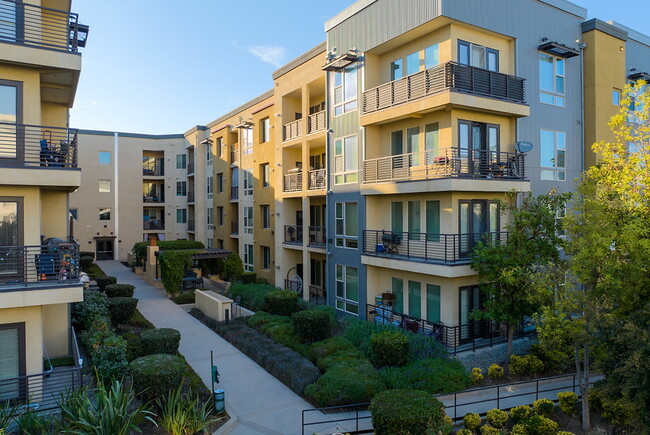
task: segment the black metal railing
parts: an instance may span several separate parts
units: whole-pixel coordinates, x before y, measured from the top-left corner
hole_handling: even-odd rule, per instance
[[[315,247],[324,247],[326,243],[326,228],[318,226],[309,226],[308,229],[309,237],[309,241],[308,245]]]
[[[291,225],[285,225],[284,229],[284,243],[294,244],[298,244],[302,245],[303,241],[303,226]]]
[[[71,286],[79,283],[79,244],[54,244],[34,246],[0,246],[0,292],[16,290],[27,286],[54,285]]]
[[[301,299],[302,297],[304,288],[304,284],[301,279],[297,280],[288,279],[284,279],[285,285],[284,289],[292,291],[296,293]]]
[[[238,200],[239,198],[239,187],[237,186],[231,186],[231,192],[230,199],[233,200]]]
[[[188,191],[187,194],[187,201],[190,203],[195,202],[195,192],[193,191]]]
[[[326,188],[326,184],[327,176],[326,169],[319,169],[315,170],[308,171],[309,187],[310,190],[317,190]]]
[[[302,410],[302,435],[319,433],[323,433],[369,434],[374,433],[371,414],[368,408],[370,403],[357,404],[310,409]]]
[[[164,192],[164,185],[157,185],[157,189],[146,192],[143,193],[143,203],[165,203]]]
[[[77,53],[79,47],[84,47],[89,27],[78,23],[78,14],[60,10],[29,4],[14,0],[0,0],[0,43],[11,43],[34,47]]]
[[[0,165],[7,166],[41,167],[66,169],[77,168],[77,153],[78,131],[74,129],[0,122]]]
[[[165,228],[165,224],[164,220],[154,219],[150,219],[148,220],[144,220],[143,223],[143,229],[146,230],[164,230]]]
[[[194,174],[195,170],[195,166],[193,162],[188,162],[187,165],[187,175]]]
[[[238,235],[239,233],[239,227],[238,222],[234,221],[231,221],[231,234],[234,235]]]
[[[164,176],[164,165],[159,163],[157,164],[152,164],[146,163],[148,164],[143,164],[143,176]]]
[[[323,287],[315,285],[309,285],[309,301],[317,305],[327,305],[327,292]]]
[[[470,255],[474,246],[479,242],[506,243],[508,236],[507,232],[468,234],[440,234],[405,232],[397,232],[382,230],[363,230],[363,254],[400,259],[414,259],[447,264],[466,263],[470,262]]]
[[[187,222],[188,227],[188,231],[195,231],[195,220],[188,219]]]
[[[230,163],[233,164],[237,164],[239,161],[239,150],[237,149],[235,149],[230,152]]]

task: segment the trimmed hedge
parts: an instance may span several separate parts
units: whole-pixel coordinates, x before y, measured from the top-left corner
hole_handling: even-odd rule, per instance
[[[479,414],[473,413],[468,413],[464,416],[463,420],[464,426],[467,430],[473,431],[472,432],[478,429],[481,425],[481,418]]]
[[[426,392],[414,390],[389,390],[377,394],[372,400],[370,407],[375,435],[388,435],[438,433],[447,423],[443,404]]]
[[[84,300],[75,304],[73,307],[73,316],[77,325],[83,330],[90,329],[93,322],[98,318],[108,318],[109,314],[108,305],[108,299],[106,295],[100,292],[93,290],[83,290],[83,296]]]
[[[265,310],[271,314],[285,316],[290,316],[299,310],[298,303],[298,298],[295,292],[288,290],[276,290],[264,295]]]
[[[81,268],[85,273],[89,270],[92,265],[93,261],[93,257],[87,256],[82,256],[84,255],[80,256],[80,264]]]
[[[521,405],[515,407],[510,410],[509,415],[510,419],[516,424],[524,421],[528,419],[533,413],[533,411],[531,407],[527,405]]]
[[[544,363],[534,355],[530,354],[524,356],[510,355],[509,366],[508,366],[510,374],[517,376],[531,374],[536,375],[542,373],[544,370]]]
[[[170,328],[158,328],[145,331],[140,335],[140,337],[143,355],[162,354],[177,355],[181,337],[180,331]]]
[[[303,342],[311,343],[323,340],[330,334],[330,319],[327,312],[320,310],[305,310],[292,314],[291,320],[298,336],[300,337]]]
[[[551,401],[547,399],[540,399],[533,402],[533,408],[536,414],[541,415],[546,417],[550,417],[554,412],[555,404]]]
[[[331,367],[339,363],[351,361],[356,360],[364,360],[368,359],[356,348],[352,350],[346,350],[337,352],[331,355],[326,356],[321,358],[317,360],[317,365],[322,371],[326,371]]]
[[[245,284],[252,284],[256,283],[257,279],[257,277],[256,273],[252,272],[243,272],[241,276],[241,281]]]
[[[238,297],[240,305],[248,309],[256,312],[259,311],[263,311],[265,303],[264,300],[265,295],[271,292],[278,290],[276,287],[266,284],[251,284],[235,283],[230,286],[228,296],[235,301]]]
[[[100,291],[104,292],[107,285],[116,284],[117,282],[117,278],[112,276],[106,276],[102,277],[99,277],[95,278],[95,280],[98,286]]]
[[[409,343],[407,337],[398,331],[389,331],[376,333],[371,336],[371,342],[372,354],[371,359],[374,365],[378,367],[400,367],[409,363]]]
[[[91,251],[80,251],[79,255],[81,256],[79,257],[91,257],[94,262],[95,256],[95,252]]]
[[[381,375],[389,389],[414,389],[426,391],[433,394],[446,393],[461,391],[471,385],[471,380],[464,367],[458,360],[445,358],[435,358],[415,361],[403,367],[390,367],[380,370]]]
[[[126,341],[112,331],[107,318],[98,317],[93,321],[93,329],[82,333],[81,340],[85,346],[91,361],[96,371],[98,377],[103,380],[118,379],[122,377],[126,374],[128,367],[128,363],[126,355],[127,351],[127,346]]]
[[[177,305],[190,304],[195,303],[195,295],[194,291],[190,291],[192,292],[184,293],[175,296],[173,300]]]
[[[314,358],[316,360],[344,351],[357,351],[356,347],[348,340],[340,336],[336,336],[325,340],[314,343],[311,347]]]
[[[154,354],[141,357],[136,359],[129,364],[130,371],[132,376],[134,389],[138,396],[145,400],[155,400],[163,396],[183,383],[187,367],[184,359],[178,356],[165,354]]]
[[[489,424],[496,428],[503,428],[507,422],[509,417],[507,412],[499,409],[492,409],[487,412],[486,419]]]
[[[138,299],[130,297],[114,297],[108,299],[109,314],[113,325],[123,324],[133,317],[138,303]]]
[[[109,298],[122,297],[126,297],[133,298],[135,286],[128,284],[109,284],[104,287],[104,292]]]
[[[504,377],[505,376],[505,372],[503,368],[497,364],[492,364],[488,369],[488,374],[489,378],[494,379],[500,379]]]
[[[338,363],[332,366],[313,384],[308,386],[305,391],[306,396],[314,401],[321,407],[355,404],[370,401],[376,394],[386,389],[384,382],[369,361],[365,359],[361,360],[357,359]]]
[[[562,392],[558,393],[559,405],[560,408],[563,413],[569,415],[576,413],[576,405],[578,401],[578,397],[577,394],[571,391]]]

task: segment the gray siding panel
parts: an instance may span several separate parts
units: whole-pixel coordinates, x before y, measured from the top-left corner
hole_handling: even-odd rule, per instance
[[[635,40],[629,39],[626,45],[626,56],[627,68],[628,74],[630,69],[635,68],[639,72],[646,72],[650,73],[650,46],[641,43]]]

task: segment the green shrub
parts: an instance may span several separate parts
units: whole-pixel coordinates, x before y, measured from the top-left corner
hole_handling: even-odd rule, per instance
[[[165,354],[155,354],[144,356],[136,359],[129,364],[129,366],[132,376],[134,388],[138,396],[145,400],[155,400],[162,397],[183,383],[187,368],[187,364],[184,359],[178,356]]]
[[[112,276],[105,276],[103,277],[99,277],[95,278],[95,280],[97,284],[100,291],[105,292],[105,288],[107,285],[116,284],[117,282],[117,278]]]
[[[488,369],[488,374],[489,378],[494,379],[500,379],[504,377],[505,373],[503,367],[502,367],[497,364],[492,364]]]
[[[291,319],[297,334],[303,342],[311,343],[323,340],[330,334],[330,319],[327,312],[319,310],[304,310],[292,314]]]
[[[154,325],[142,315],[142,314],[136,307],[136,309],[131,319],[128,320],[127,325],[133,326],[145,329],[153,329]]]
[[[473,435],[473,432],[467,429],[463,428],[461,429],[459,429],[456,433],[456,435]]]
[[[435,359],[418,360],[412,362],[406,366],[400,368],[394,367],[385,368],[379,371],[388,388],[395,389],[414,389],[426,391],[433,394],[447,393],[464,390],[472,383],[463,366],[458,360],[445,358],[433,358]]]
[[[578,397],[576,393],[569,391],[563,392],[558,393],[559,405],[562,412],[568,415],[574,414],[576,411],[576,405],[578,401]]]
[[[266,323],[259,328],[260,331],[265,334],[276,342],[285,346],[293,350],[310,359],[311,359],[311,350],[309,345],[302,342],[295,329],[289,317],[283,316],[272,316],[274,317],[271,321]]]
[[[335,336],[312,344],[311,349],[315,360],[316,360],[344,351],[357,351],[356,347],[348,340],[340,336]]]
[[[247,323],[250,327],[258,329],[275,319],[275,316],[263,311],[259,311],[247,319]]]
[[[278,290],[276,287],[266,284],[251,284],[233,283],[230,287],[228,294],[228,296],[235,301],[238,297],[240,305],[248,309],[256,312],[264,310],[265,307],[264,296],[269,293]]]
[[[138,335],[131,331],[127,331],[120,334],[120,335],[126,342],[126,356],[128,363],[139,357],[144,355],[142,353],[141,343],[140,339]]]
[[[334,365],[343,362],[355,360],[366,360],[366,357],[360,351],[356,349],[350,350],[340,351],[333,354],[321,358],[317,360],[317,366],[323,371],[325,371]]]
[[[500,430],[496,428],[489,425],[484,425],[480,427],[480,434],[483,435],[500,435]]]
[[[243,272],[241,275],[241,279],[242,283],[247,284],[255,284],[257,280],[257,276],[256,273],[252,272]]]
[[[387,331],[373,334],[371,337],[371,346],[372,350],[371,359],[374,365],[378,367],[401,367],[409,363],[409,343],[407,337],[398,331]]]
[[[120,297],[133,297],[135,286],[128,284],[110,284],[105,286],[104,292],[109,298]]]
[[[288,290],[275,290],[264,295],[265,310],[271,314],[285,316],[289,316],[298,311],[298,300],[297,295],[295,292]]]
[[[305,389],[305,394],[321,406],[336,406],[368,402],[378,393],[386,388],[381,378],[369,361],[365,360],[350,360],[332,365],[316,382]]]
[[[509,370],[511,374],[517,376],[521,375],[538,374],[544,371],[544,364],[540,359],[533,355],[519,356],[515,355],[511,355],[510,359]]]
[[[96,322],[93,326],[93,331],[89,330],[82,334],[81,340],[85,345],[92,363],[96,371],[97,377],[101,380],[119,379],[125,375],[128,369],[127,350],[127,342],[110,329],[110,325],[106,322],[101,324]]]
[[[93,261],[93,257],[87,256],[80,256],[80,263],[81,269],[85,272],[89,271],[89,270],[92,265]]]
[[[524,425],[528,434],[543,435],[556,435],[559,428],[558,423],[548,418],[544,417],[540,415],[534,415],[524,422]]]
[[[143,355],[164,354],[177,355],[181,337],[180,331],[170,328],[158,328],[145,331],[140,335],[140,337]]]
[[[195,295],[194,291],[190,291],[192,292],[184,293],[180,294],[174,297],[174,302],[179,305],[187,304],[191,304],[195,303]]]
[[[92,259],[93,262],[95,258],[95,252],[91,251],[80,251],[79,253],[80,257],[91,257]]]
[[[89,329],[96,318],[108,318],[109,314],[108,305],[108,299],[105,294],[94,290],[83,290],[83,296],[84,300],[75,304],[73,310],[73,317],[77,325],[83,330]]]
[[[555,404],[551,401],[547,399],[540,399],[533,402],[533,408],[536,414],[548,417],[552,416],[555,406]]]
[[[201,404],[198,395],[182,394],[182,384],[176,389],[171,391],[164,397],[156,401],[157,408],[159,409],[159,418],[160,424],[166,431],[172,435],[188,435],[198,433],[204,433],[210,423],[221,419],[211,417],[212,402],[208,401]]]
[[[512,408],[509,413],[510,419],[515,423],[519,423],[524,421],[530,417],[533,413],[531,407],[527,405],[521,405]]]
[[[174,295],[180,292],[183,277],[186,269],[190,268],[194,264],[190,256],[197,251],[187,251],[170,250],[166,251],[162,251],[158,257],[161,273],[161,280],[166,291],[171,294]]]
[[[589,390],[589,403],[591,408],[601,411],[603,418],[615,426],[622,427],[630,426],[638,416],[638,412],[635,404],[625,397],[621,397],[619,392],[614,391],[599,383]]]
[[[473,383],[476,384],[482,382],[484,379],[481,368],[476,367],[474,368],[473,368],[470,374],[470,377]]]
[[[230,253],[227,257],[223,262],[223,270],[221,274],[221,278],[227,281],[234,282],[238,281],[244,272],[243,263],[241,259],[237,253]]]
[[[528,435],[525,424],[520,423],[514,425],[511,430],[510,435]]]
[[[463,419],[463,423],[465,428],[473,432],[479,428],[481,424],[481,418],[479,414],[473,413],[467,413]]]
[[[486,421],[492,426],[496,428],[503,428],[507,422],[509,417],[507,412],[499,409],[493,409],[488,411],[486,417]]]
[[[558,430],[557,435],[574,435],[574,433],[567,431],[559,431]]]
[[[109,314],[113,325],[125,324],[132,317],[135,312],[138,301],[138,299],[130,297],[114,297],[108,299]]]
[[[442,403],[425,392],[413,390],[387,390],[379,393],[373,398],[369,408],[372,416],[373,427],[377,435],[424,434],[429,430],[435,430],[445,424],[445,411]]]

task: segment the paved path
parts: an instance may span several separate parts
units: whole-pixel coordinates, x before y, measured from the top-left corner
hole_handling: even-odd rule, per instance
[[[241,352],[166,297],[164,291],[154,288],[117,261],[99,261],[98,264],[107,275],[115,276],[119,283],[127,283],[136,286],[135,297],[139,299],[138,310],[157,327],[168,327],[178,329],[181,334],[180,352],[210,389],[211,384],[210,361],[210,350],[214,351],[215,362],[219,369],[221,383],[217,386],[225,390],[226,406],[228,410],[237,420],[236,424],[230,427],[230,431],[216,433],[285,435],[300,434],[301,428],[301,410],[312,408],[309,403],[297,395]],[[324,420],[329,419],[321,414]]]

